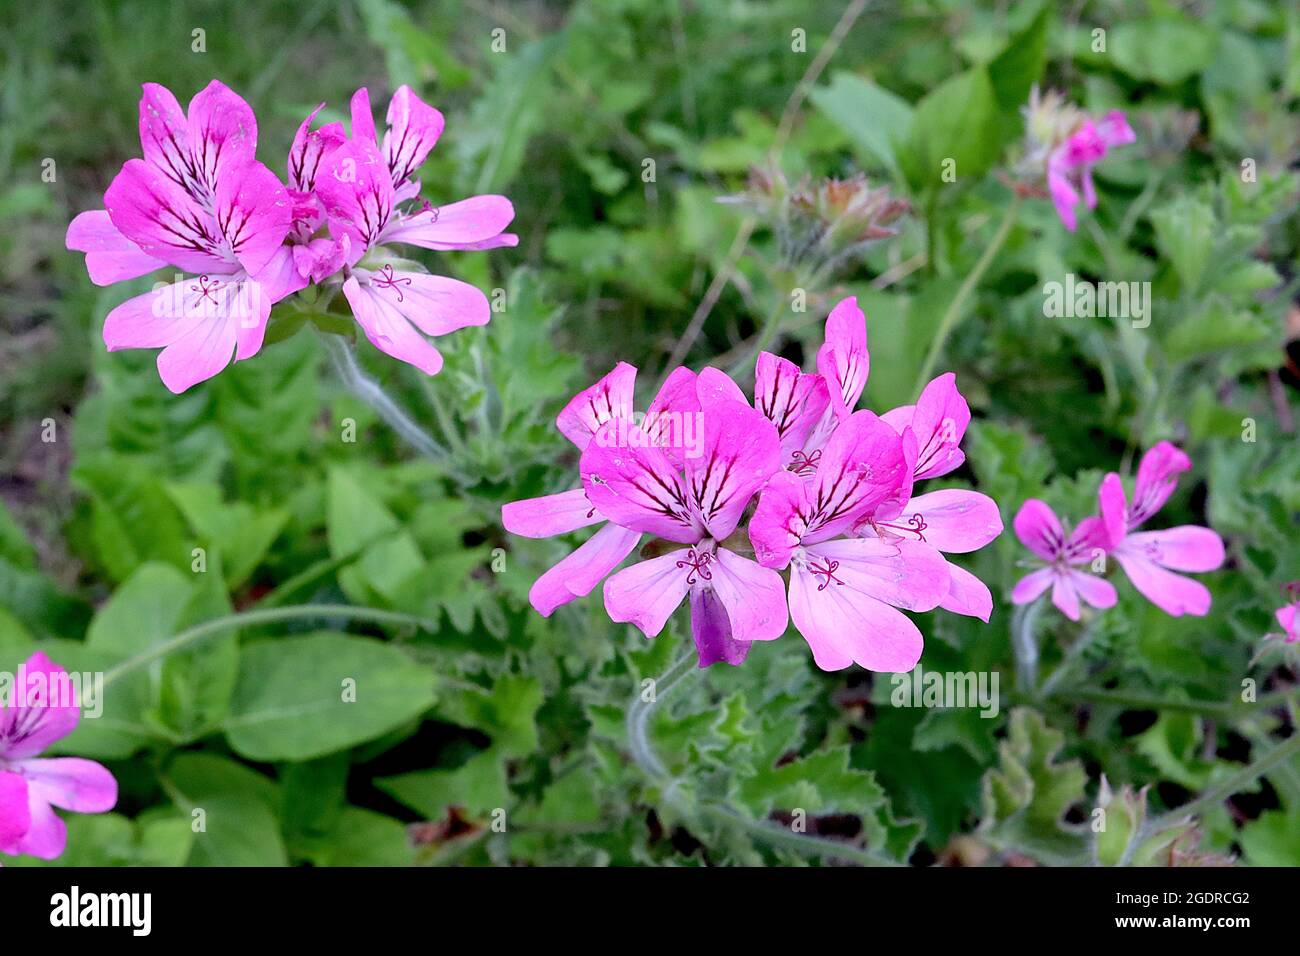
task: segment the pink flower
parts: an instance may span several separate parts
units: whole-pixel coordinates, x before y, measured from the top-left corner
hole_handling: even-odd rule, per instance
[[[1286,643],[1293,643],[1300,642],[1300,582],[1291,582],[1285,586],[1284,590],[1291,599],[1290,602],[1276,611],[1276,618],[1279,624],[1283,629],[1283,636]]]
[[[815,476],[809,482],[788,471],[775,475],[763,491],[748,530],[760,565],[770,568],[790,568],[790,615],[823,670],[837,670],[855,663],[876,671],[909,671],[920,658],[924,640],[917,626],[896,608],[923,612],[937,607],[948,594],[949,576],[946,560],[930,545],[899,536],[843,537],[863,517],[898,495],[909,476],[902,438],[891,426],[868,411],[860,411],[843,421],[825,444]]]
[[[1090,210],[1096,207],[1097,199],[1091,170],[1112,148],[1134,142],[1136,137],[1121,111],[1112,111],[1098,122],[1085,118],[1070,135],[1049,154],[1047,171],[1048,187],[1059,216],[1066,229],[1072,232],[1077,228],[1076,208],[1081,198]]]
[[[529,590],[530,604],[544,616],[550,616],[556,608],[588,593],[630,554],[640,541],[642,533],[606,522],[589,540],[542,575]],[[557,416],[557,428],[583,452],[606,423],[619,421],[632,424],[636,367],[620,362],[608,375],[575,396]],[[507,503],[502,509],[503,526],[511,533],[533,538],[553,537],[608,520],[592,503],[582,487],[570,491]],[[670,376],[646,415],[652,421],[663,412],[680,406],[680,396],[687,394],[694,403],[695,374],[681,367]]]
[[[337,138],[337,130],[322,128],[317,142],[302,127],[290,159],[290,167],[318,168],[310,184],[322,204],[332,241],[310,240],[297,258],[297,268],[321,282],[330,272],[342,272],[342,290],[368,339],[379,349],[432,375],[442,370],[442,355],[426,338],[489,322],[490,310],[485,294],[460,280],[399,269],[383,246],[388,243],[403,243],[436,250],[481,250],[517,245],[517,236],[503,232],[515,215],[511,202],[503,196],[482,195],[437,207],[428,205],[404,211],[398,205],[419,195],[419,183],[411,177],[437,141],[443,128],[443,116],[404,86],[397,90],[389,105],[382,149],[378,141],[366,88],[359,89],[352,99],[352,138],[328,150],[329,142]],[[301,221],[308,230],[313,221],[307,206]]]
[[[102,335],[108,349],[161,348],[157,368],[167,388],[178,393],[220,372],[233,360],[244,360],[260,350],[272,305],[307,284],[295,273],[291,253],[282,245],[292,220],[291,198],[275,175],[254,159],[258,129],[251,108],[232,91],[215,80],[193,98],[186,114],[166,87],[146,83],[140,106],[140,131],[144,159],[128,160],[105,194],[106,211],[83,212],[68,226],[67,247],[84,252],[91,279],[100,285],[134,278],[169,264],[192,275],[126,301],[108,314]]]
[[[1013,527],[1022,544],[1039,557],[1048,562],[1047,566],[1032,572],[1017,582],[1012,593],[1012,603],[1019,605],[1034,601],[1050,587],[1054,603],[1070,620],[1080,620],[1080,599],[1099,610],[1111,607],[1118,601],[1115,588],[1104,579],[1075,569],[1104,554],[1107,546],[1106,530],[1100,519],[1094,516],[1084,520],[1067,536],[1054,512],[1044,501],[1030,498],[1023,503],[1013,522]]]
[[[737,665],[744,660],[752,641],[775,639],[784,633],[788,620],[782,577],[722,545],[736,529],[751,498],[780,467],[781,449],[777,430],[761,413],[740,402],[707,394],[700,396],[703,441],[698,456],[683,455],[680,462],[633,430],[623,442],[616,437],[617,422],[606,422],[583,453],[580,466],[587,497],[600,512],[621,527],[687,546],[619,570],[604,583],[605,606],[613,621],[634,623],[647,637],[657,636],[681,601],[690,596],[692,629],[702,667],[721,661]]]
[[[50,745],[72,733],[81,717],[76,699],[62,699],[72,693],[66,672],[39,651],[26,661],[0,716],[0,852],[10,855],[25,854],[48,860],[60,857],[66,846],[66,826],[52,808],[57,807],[76,812],[99,813],[113,809],[117,800],[117,784],[111,773],[99,763],[79,758],[39,759],[38,755]]]
[[[1212,604],[1209,590],[1200,583],[1172,572],[1207,572],[1221,567],[1225,556],[1223,541],[1214,531],[1204,527],[1187,525],[1159,531],[1134,531],[1164,506],[1176,486],[1178,474],[1191,468],[1190,460],[1180,449],[1164,440],[1147,451],[1140,461],[1132,503],[1127,502],[1122,482],[1118,474],[1112,472],[1104,478],[1099,494],[1100,509],[1110,551],[1138,591],[1154,604],[1172,616],[1187,614],[1204,616]]]

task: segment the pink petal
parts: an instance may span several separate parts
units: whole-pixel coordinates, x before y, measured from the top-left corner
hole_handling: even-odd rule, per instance
[[[372,144],[378,145],[377,136],[367,87],[360,87],[353,95],[350,102],[351,127],[353,139],[366,141]]]
[[[780,445],[775,426],[758,412],[742,402],[721,399],[703,408],[703,454],[685,459],[685,478],[688,497],[695,520],[716,540],[723,540],[735,530],[746,507],[754,495],[781,466]]]
[[[1188,525],[1157,531],[1130,533],[1124,544],[1125,553],[1135,553],[1161,566],[1175,571],[1192,572],[1206,572],[1218,569],[1223,563],[1225,556],[1224,544],[1219,535],[1210,529],[1198,526]]]
[[[175,394],[181,394],[189,388],[216,375],[229,365],[238,344],[239,324],[219,319],[211,319],[190,327],[175,341],[162,350],[156,362],[160,376],[167,388]]]
[[[689,557],[693,550],[683,549],[667,553],[660,557],[637,563],[618,572],[606,580],[604,587],[605,608],[613,621],[632,623],[648,637],[655,637],[660,633],[669,618],[691,589],[688,578],[695,577],[698,581],[698,572],[692,569]]]
[[[1109,550],[1118,546],[1123,540],[1128,529],[1127,514],[1127,501],[1122,481],[1117,473],[1110,472],[1103,479],[1098,492],[1100,521],[1104,534],[1105,547]]]
[[[686,488],[677,470],[661,449],[652,445],[649,438],[638,427],[621,420],[610,420],[598,431],[581,456],[580,471],[588,499],[609,520],[626,528],[684,543],[693,543],[702,536],[702,529],[692,523]]]
[[[698,655],[698,666],[702,668],[722,661],[735,666],[743,663],[752,644],[735,639],[732,633],[731,619],[717,593],[713,589],[691,588],[690,593],[691,621],[692,633]]]
[[[120,233],[105,210],[95,210],[81,213],[72,220],[66,233],[66,248],[86,253],[86,268],[93,283],[102,286],[139,277],[164,267],[167,264],[149,255]]]
[[[1035,554],[1048,561],[1054,560],[1063,551],[1065,544],[1064,530],[1050,506],[1038,499],[1029,499],[1024,502],[1013,520],[1013,529],[1023,545]]]
[[[247,289],[239,323],[235,360],[243,360],[251,357],[260,351],[264,339],[271,306],[307,286],[309,279],[298,271],[293,252],[300,247],[281,246],[261,273],[258,281],[246,280]],[[261,305],[264,301],[267,307],[264,312]]]
[[[549,617],[558,607],[588,594],[616,567],[631,553],[640,540],[640,534],[608,523],[569,555],[540,576],[529,591],[530,604],[545,617]]]
[[[1300,630],[1297,626],[1297,618],[1300,608],[1297,604],[1290,604],[1276,610],[1276,618],[1279,624],[1283,629],[1286,641],[1292,643],[1300,639]]]
[[[343,292],[367,338],[378,349],[391,356],[414,366],[429,375],[435,375],[441,370],[443,363],[442,355],[411,323],[405,314],[376,287],[372,284],[361,285],[355,275],[343,283]]]
[[[776,426],[781,442],[784,460],[788,462],[795,451],[802,450],[809,436],[828,408],[830,400],[826,381],[819,375],[802,373],[793,362],[767,352],[761,352],[757,362],[753,404]]]
[[[812,573],[800,562],[791,569],[789,608],[793,622],[810,647],[817,667],[829,671],[838,670],[855,663],[870,670],[889,672],[909,672],[921,657],[924,639],[916,625],[903,614],[850,584],[838,585]]]
[[[1118,596],[1114,586],[1107,581],[1099,577],[1079,571],[1072,570],[1067,573],[1074,589],[1085,602],[1098,609],[1107,609],[1117,604]]]
[[[699,455],[702,449],[703,435],[703,422],[698,394],[698,376],[688,368],[678,367],[667,378],[647,410],[643,422],[643,430],[654,436],[675,467],[682,468],[688,454]]]
[[[1108,148],[1112,148],[1136,142],[1136,134],[1128,123],[1124,113],[1118,110],[1111,110],[1097,125],[1098,131],[1102,140]]]
[[[187,137],[191,158],[199,180],[206,188],[208,195],[215,195],[226,170],[242,167],[254,161],[258,134],[254,112],[244,100],[219,81],[215,80],[193,97],[188,108]]]
[[[446,205],[425,210],[408,217],[397,219],[383,232],[381,241],[404,243],[435,250],[452,250],[469,248],[497,239],[514,218],[513,204],[505,197],[497,195],[480,195]]]
[[[16,845],[26,833],[30,826],[31,818],[27,783],[23,777],[12,771],[0,769],[0,852],[17,854]]]
[[[595,434],[606,422],[616,419],[632,420],[635,384],[637,368],[627,363],[619,362],[613,369],[593,385],[574,396],[556,418],[557,428],[581,450],[586,448]]]
[[[840,301],[834,308],[826,321],[825,340],[817,355],[817,369],[829,386],[829,400],[838,417],[847,417],[856,406],[867,380],[869,369],[865,315],[858,306],[855,296]]]
[[[743,391],[728,374],[719,369],[710,366],[702,369],[697,378],[697,394],[698,402],[703,405],[710,405],[718,401],[728,401],[749,404]]]
[[[75,690],[65,669],[52,661],[42,652],[37,652],[25,661],[19,674],[15,674],[12,689],[14,699],[0,713],[0,761],[17,761],[36,756],[52,744],[72,733],[80,719]]]
[[[908,516],[919,516],[920,520],[910,522],[913,526],[922,524],[921,539],[941,552],[966,553],[980,549],[998,537],[1004,528],[997,503],[987,496],[973,491],[952,489],[928,493],[912,498],[895,524],[908,525]]]
[[[503,526],[511,533],[532,538],[543,538],[565,533],[606,520],[589,502],[583,489],[579,488],[571,491],[507,503],[502,508]]]
[[[301,123],[296,133],[287,160],[287,172],[289,185],[300,192],[311,193],[323,158],[346,141],[346,136],[341,123],[336,122],[327,124],[318,130],[311,130],[311,125],[325,104],[321,103]]]
[[[1139,465],[1127,529],[1132,530],[1160,510],[1174,491],[1180,474],[1190,469],[1191,463],[1187,455],[1168,441],[1161,441],[1146,452]]]
[[[143,83],[139,110],[139,130],[144,160],[156,167],[181,188],[188,189],[196,180],[196,170],[191,155],[188,140],[188,121],[175,96],[165,87],[155,83]]]
[[[1113,553],[1137,590],[1160,609],[1175,617],[1185,615],[1203,616],[1209,612],[1211,604],[1211,594],[1205,586],[1194,580],[1172,573],[1134,551],[1130,551],[1126,541],[1125,546]]]
[[[962,567],[949,562],[948,569],[950,577],[949,592],[939,606],[947,611],[977,618],[986,623],[990,620],[993,608],[992,596],[987,586],[976,576]]]
[[[1079,598],[1071,575],[1067,574],[1056,575],[1053,584],[1052,601],[1063,614],[1072,621],[1078,621],[1080,617],[1080,609]]]
[[[187,192],[144,161],[134,158],[125,164],[105,193],[105,204],[113,225],[144,253],[189,272],[222,274],[236,271],[240,267],[226,244],[215,219],[195,202]]]
[[[378,243],[393,214],[394,196],[388,168],[376,145],[369,140],[354,138],[326,155],[315,183],[315,193],[321,199],[330,223],[331,234],[338,240],[346,235],[351,243],[353,256],[358,259],[372,246]]]
[[[118,793],[117,782],[111,773],[99,763],[81,758],[64,758],[24,760],[18,766],[34,794],[46,803],[71,811],[86,813],[108,812],[116,805]]]
[[[788,624],[785,584],[780,574],[722,548],[718,547],[709,566],[712,576],[710,583],[726,610],[734,638],[745,643],[779,638],[784,634]]]
[[[787,565],[794,551],[800,544],[807,527],[804,515],[812,511],[808,484],[789,471],[780,471],[772,477],[762,491],[757,506],[748,526],[748,533],[758,561],[763,567],[780,569]]]
[[[1020,605],[1032,602],[1052,586],[1057,576],[1056,570],[1051,567],[1044,567],[1030,573],[1019,580],[1014,587],[1012,593],[1012,604]]]
[[[383,141],[383,148],[395,188],[409,181],[416,169],[420,167],[440,136],[444,126],[444,119],[441,113],[418,98],[406,84],[396,90],[390,102],[386,117],[388,128]]]
[[[915,473],[917,479],[936,477],[949,473],[961,465],[965,457],[959,446],[971,417],[968,404],[956,387],[954,373],[943,373],[926,386],[917,402],[910,424],[917,437],[919,450]]]
[[[1077,221],[1075,209],[1080,200],[1079,194],[1073,187],[1064,173],[1054,169],[1049,165],[1048,181],[1049,191],[1059,217],[1068,232],[1074,232],[1077,227]]]
[[[5,851],[11,853],[31,856],[45,860],[52,860],[62,855],[67,843],[66,825],[53,810],[48,802],[38,796],[36,787],[28,787],[29,826],[24,835]]]
[[[822,450],[809,498],[811,510],[804,514],[806,529],[801,539],[806,543],[825,540],[844,532],[859,518],[900,499],[905,478],[909,477],[901,436],[872,413],[866,410],[854,413],[839,424]]]
[[[241,167],[228,167],[215,187],[215,213],[227,246],[250,275],[256,279],[278,253],[292,224],[293,214],[292,203],[283,185],[270,169],[260,163],[253,162]]]
[[[849,538],[819,543],[805,549],[808,567],[815,573],[821,568],[829,568],[832,561],[838,565],[829,578],[841,580],[843,585],[831,583],[826,590],[847,588],[904,610],[927,611],[936,608],[948,595],[950,582],[949,565],[939,552],[919,542],[873,538]]]

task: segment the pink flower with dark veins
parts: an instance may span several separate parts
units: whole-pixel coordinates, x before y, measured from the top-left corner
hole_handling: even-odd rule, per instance
[[[1173,572],[1209,572],[1221,567],[1226,555],[1222,538],[1209,528],[1187,525],[1156,531],[1136,531],[1164,505],[1175,489],[1178,475],[1192,467],[1186,454],[1165,440],[1148,450],[1140,462],[1132,501],[1127,501],[1121,477],[1113,472],[1104,477],[1099,493],[1100,510],[1108,542],[1108,551],[1119,563],[1136,589],[1154,604],[1172,616],[1208,614],[1212,595],[1203,584]]]
[[[80,719],[80,710],[65,670],[38,651],[19,670],[24,679],[14,682],[0,711],[0,853],[55,859],[63,853],[67,838],[66,826],[53,807],[84,813],[109,812],[117,802],[117,782],[111,773],[97,762],[75,757],[40,758],[40,753],[75,729]]]
[[[337,273],[354,315],[369,341],[382,351],[433,376],[442,369],[442,355],[428,340],[468,326],[486,325],[491,315],[488,300],[478,288],[459,280],[399,268],[387,244],[407,244],[434,250],[483,250],[517,245],[517,236],[504,231],[515,215],[511,202],[501,195],[482,195],[436,207],[426,203],[405,210],[401,204],[418,198],[420,186],[413,176],[441,135],[443,116],[402,85],[390,101],[382,146],[378,140],[366,88],[358,89],[351,102],[352,138],[326,151],[339,132],[324,126],[319,146],[302,129],[289,163],[316,169],[311,188],[322,204],[331,239],[311,238],[298,245],[297,269],[321,283]],[[303,229],[311,228],[312,219],[306,216]],[[324,154],[313,162],[316,148]]]
[[[233,361],[249,358],[260,350],[272,304],[307,285],[294,269],[292,255],[283,242],[292,222],[293,204],[286,189],[273,173],[254,159],[258,130],[252,110],[239,96],[216,80],[192,99],[185,113],[166,87],[146,83],[140,106],[140,132],[144,159],[128,160],[105,193],[106,210],[82,213],[68,226],[67,248],[85,252],[88,272],[97,285],[128,280],[169,265],[190,274],[125,302],[107,315],[102,336],[108,349],[161,348],[157,366],[164,384],[176,394],[218,373]]]
[[[1099,610],[1114,606],[1117,601],[1116,589],[1107,581],[1093,574],[1078,570],[1079,566],[1089,564],[1105,554],[1107,546],[1106,530],[1100,518],[1095,516],[1084,519],[1068,536],[1051,507],[1039,499],[1029,499],[1023,503],[1013,522],[1013,527],[1022,544],[1049,564],[1021,578],[1013,589],[1012,600],[1016,605],[1031,603],[1051,587],[1053,603],[1071,620],[1078,621],[1081,617],[1080,600]]]
[[[580,468],[588,499],[614,524],[686,546],[621,569],[604,583],[605,606],[613,621],[632,623],[649,638],[658,635],[675,609],[690,596],[692,630],[702,667],[721,661],[737,665],[744,660],[753,641],[775,639],[783,634],[789,621],[782,577],[723,545],[735,530],[753,496],[781,466],[781,448],[776,426],[748,404],[710,394],[700,394],[703,438],[699,455],[683,455],[680,462],[631,430],[626,441],[615,438],[618,422],[607,422],[583,453]]]

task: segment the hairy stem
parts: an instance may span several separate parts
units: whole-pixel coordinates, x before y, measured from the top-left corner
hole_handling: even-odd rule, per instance
[[[941,319],[918,376],[914,392],[918,396],[929,380],[949,336],[959,321],[965,303],[972,293],[1000,250],[1017,218],[1022,198],[1018,193],[1014,193],[997,231],[978,261],[965,278]]]
[[[414,421],[387,393],[376,381],[364,373],[357,362],[353,348],[342,336],[322,333],[322,338],[336,372],[349,390],[373,410],[406,442],[422,455],[435,461],[444,462],[451,459],[447,449]]]

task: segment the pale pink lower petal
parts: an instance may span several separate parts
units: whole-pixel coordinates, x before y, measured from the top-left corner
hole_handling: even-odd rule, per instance
[[[1116,605],[1118,598],[1117,592],[1111,583],[1099,577],[1080,571],[1070,570],[1068,574],[1071,584],[1083,601],[1098,609],[1106,609]]]
[[[738,640],[745,642],[777,639],[785,633],[789,622],[784,581],[779,573],[739,556],[724,548],[717,548],[709,567],[712,575],[711,586],[725,607],[731,623],[732,634]]]
[[[66,849],[67,836],[66,824],[54,811],[48,802],[38,796],[36,788],[28,786],[29,825],[24,835],[13,845],[12,852],[45,860],[57,859]]]
[[[988,624],[993,608],[993,602],[990,590],[981,580],[969,571],[950,562],[948,568],[950,579],[948,594],[939,606],[945,610],[966,616],[976,617]]]
[[[1202,616],[1208,613],[1212,601],[1210,591],[1201,583],[1166,570],[1135,551],[1129,551],[1126,540],[1125,546],[1116,551],[1114,555],[1137,590],[1159,608],[1172,616],[1192,615]]]
[[[810,573],[821,574],[826,581],[842,581],[837,590],[856,591],[893,606],[912,611],[934,610],[948,594],[950,581],[948,562],[934,549],[920,542],[874,538],[854,538],[829,541],[805,547],[806,563]]]
[[[396,311],[427,335],[440,336],[465,327],[487,325],[491,312],[487,296],[477,287],[453,278],[390,269],[369,274],[369,284],[372,295],[381,296]]]
[[[549,617],[556,608],[588,594],[616,567],[630,554],[640,540],[641,534],[607,523],[582,545],[539,577],[530,590],[529,599],[533,607],[545,617]]]
[[[87,271],[93,283],[103,286],[139,277],[164,267],[165,263],[142,251],[113,225],[107,211],[95,210],[81,213],[72,220],[66,233],[66,245],[68,249],[85,253]]]
[[[1210,529],[1200,526],[1186,525],[1158,531],[1136,532],[1127,536],[1124,545],[1125,550],[1140,554],[1149,560],[1170,570],[1188,572],[1206,572],[1218,569],[1223,563],[1225,557],[1224,544],[1219,535]]]
[[[373,285],[361,286],[353,275],[343,285],[344,294],[367,338],[375,347],[389,355],[414,366],[429,375],[435,375],[441,370],[443,363],[442,355],[419,331],[414,328],[404,315],[379,294]]]
[[[1055,577],[1052,592],[1052,601],[1061,612],[1072,621],[1078,621],[1080,617],[1080,608],[1079,597],[1071,576],[1067,574],[1062,574]]]
[[[1297,625],[1297,618],[1300,613],[1300,605],[1291,604],[1276,610],[1276,618],[1279,624],[1283,629],[1285,637],[1288,642],[1295,642],[1300,639],[1300,629]]]
[[[177,340],[162,350],[157,359],[158,371],[166,387],[175,394],[180,394],[196,384],[210,379],[226,368],[233,359],[239,333],[239,324],[221,319],[209,319],[192,326]]]
[[[854,663],[873,671],[896,672],[911,671],[921,656],[924,640],[917,626],[904,614],[849,585],[841,585],[810,572],[800,561],[791,568],[789,608],[793,622],[812,650],[815,663],[823,670],[839,670]]]
[[[606,520],[591,504],[582,488],[566,492],[507,503],[502,508],[503,527],[510,533],[533,538],[543,538],[565,533]]]
[[[912,498],[902,513],[892,524],[920,529],[915,532],[924,541],[941,552],[954,553],[966,553],[980,549],[998,537],[1004,528],[997,503],[987,496],[973,491],[952,489],[928,493]]]
[[[703,574],[698,569],[699,559],[692,560],[693,549],[683,549],[629,566],[610,577],[604,584],[605,607],[613,621],[632,623],[648,637],[654,637],[660,633],[669,618]]]
[[[1067,231],[1074,232],[1077,227],[1077,219],[1075,209],[1080,200],[1079,195],[1069,181],[1068,177],[1062,172],[1049,171],[1048,180],[1049,191],[1059,217]]]
[[[1052,586],[1057,575],[1056,569],[1049,567],[1045,567],[1032,572],[1019,580],[1014,587],[1011,595],[1013,604],[1020,605],[1032,602]]]
[[[108,812],[116,805],[118,792],[117,782],[111,773],[99,763],[81,758],[26,759],[17,766],[39,798],[54,806],[77,812],[90,813]]]
[[[420,212],[405,218],[395,218],[383,232],[378,241],[382,243],[404,243],[436,250],[452,250],[496,239],[514,218],[514,206],[506,197],[497,195],[481,195]]]

